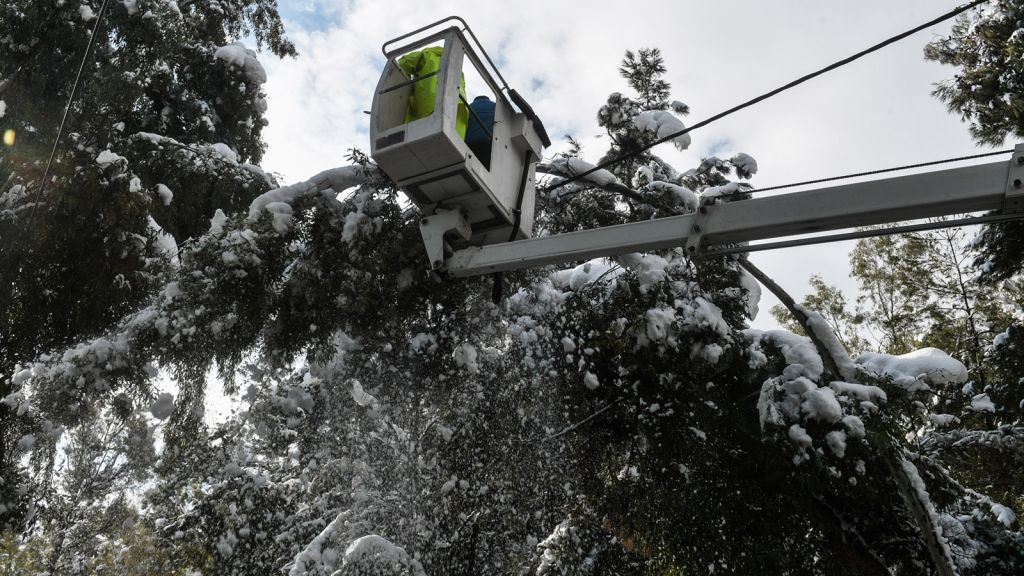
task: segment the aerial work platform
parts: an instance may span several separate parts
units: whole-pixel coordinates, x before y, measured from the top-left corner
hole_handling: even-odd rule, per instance
[[[387,61],[373,98],[370,129],[372,158],[425,214],[421,227],[433,269],[443,267],[445,242],[455,246],[479,246],[531,237],[534,217],[534,168],[543,148],[550,145],[542,124],[524,100],[507,85],[462,18],[450,17],[385,43],[382,49]],[[466,93],[467,81],[471,91],[493,103],[493,123],[474,110]],[[466,141],[467,129],[475,123],[490,137],[490,146],[473,146]],[[460,23],[390,49],[390,45],[424,33],[448,21]]]

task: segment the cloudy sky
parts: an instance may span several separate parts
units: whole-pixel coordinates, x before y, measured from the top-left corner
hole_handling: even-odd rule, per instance
[[[348,148],[368,149],[368,108],[384,61],[379,48],[386,40],[451,14],[465,17],[510,84],[522,93],[537,111],[553,137],[569,133],[584,142],[584,157],[594,162],[606,148],[594,116],[611,91],[629,92],[617,69],[625,50],[658,46],[664,54],[673,98],[689,104],[691,124],[944,13],[960,3],[953,0],[861,0],[857,2],[810,0],[627,1],[562,2],[557,0],[411,2],[407,0],[278,0],[289,35],[301,53],[296,59],[261,58],[268,72],[269,128],[264,132],[269,144],[263,167],[282,174],[287,182],[305,179],[322,170],[344,164]],[[964,124],[929,94],[935,83],[952,75],[951,69],[922,61],[922,47],[947,32],[949,23],[919,34],[811,82],[695,132],[690,149],[679,154],[667,144],[655,150],[681,171],[697,165],[702,157],[746,152],[758,160],[760,171],[751,182],[760,187],[977,153]],[[807,279],[815,272],[852,295],[856,286],[848,277],[848,253],[852,242],[757,253],[752,259],[798,298],[807,291]],[[766,309],[776,301],[766,294],[755,327],[774,326]],[[558,141],[546,154],[556,153],[565,146]]]

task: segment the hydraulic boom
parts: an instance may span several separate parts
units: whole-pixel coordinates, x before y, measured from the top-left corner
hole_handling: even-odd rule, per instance
[[[467,276],[682,246],[695,257],[713,252],[715,247],[802,234],[993,210],[1008,214],[1024,212],[1024,143],[1017,146],[1011,160],[821,188],[799,192],[721,204],[703,202],[697,213],[465,249],[455,252],[445,262],[444,269],[453,276]]]

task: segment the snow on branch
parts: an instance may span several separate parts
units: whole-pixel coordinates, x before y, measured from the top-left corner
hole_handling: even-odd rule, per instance
[[[634,125],[641,130],[654,132],[659,140],[686,129],[684,123],[675,116],[672,112],[664,110],[646,110],[637,115],[633,120]],[[670,140],[677,149],[681,151],[685,150],[691,145],[691,137],[687,132]]]
[[[968,378],[967,368],[962,363],[941,350],[928,347],[897,356],[870,352],[862,353],[854,361],[865,369],[893,379],[893,383],[911,392],[928,388],[928,384],[937,385],[966,382]]]
[[[72,347],[57,355],[43,355],[28,367],[18,371],[14,384],[23,385],[32,382],[28,408],[67,423],[85,416],[97,400],[109,396],[121,388],[139,385],[158,374],[153,362],[172,364],[186,359],[192,364],[210,361],[221,350],[244,349],[254,343],[271,312],[273,301],[269,287],[280,278],[287,261],[285,253],[288,241],[285,236],[292,223],[292,202],[310,195],[332,191],[339,192],[366,181],[369,170],[358,165],[325,171],[302,183],[272,190],[252,201],[248,218],[229,218],[218,210],[208,233],[196,239],[178,264],[176,277],[155,294],[150,305],[127,318],[112,333]],[[273,214],[272,231],[258,216],[265,210]],[[364,206],[359,204],[347,215],[365,219]],[[335,202],[336,193],[324,195],[327,202]],[[349,229],[349,217],[342,222]],[[345,232],[354,237],[355,230]]]
[[[326,170],[306,181],[268,191],[253,200],[249,208],[247,222],[256,222],[264,209],[273,215],[273,226],[278,233],[283,235],[287,233],[292,223],[292,205],[296,200],[330,190],[336,193],[366,183],[369,179],[367,167],[355,165]]]
[[[573,157],[554,158],[551,162],[538,164],[537,171],[569,177],[584,173],[595,168],[595,166],[579,158]],[[617,184],[621,184],[615,176],[609,170],[601,169],[593,172],[582,178],[581,182],[588,182],[598,187],[604,188]]]
[[[247,48],[245,44],[241,42],[236,42],[231,44],[223,46],[217,49],[214,54],[214,58],[226,61],[229,65],[241,68],[247,79],[254,84],[264,84],[267,80],[267,76],[266,72],[258,60],[256,52]]]

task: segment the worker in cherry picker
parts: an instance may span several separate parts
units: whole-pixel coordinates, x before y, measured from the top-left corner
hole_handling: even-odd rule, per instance
[[[484,94],[476,97],[470,105],[470,116],[465,138],[466,144],[477,157],[484,167],[489,170],[493,137],[493,130],[495,115],[495,103]]]
[[[399,66],[407,76],[415,80],[409,100],[405,119],[406,123],[429,116],[434,112],[434,107],[437,91],[437,76],[443,56],[443,46],[431,46],[418,51],[411,52],[400,57],[397,62]],[[465,95],[465,79],[461,78],[459,90],[461,97],[457,106],[456,123],[456,131],[461,137],[465,138],[469,113],[467,106],[463,102]]]

